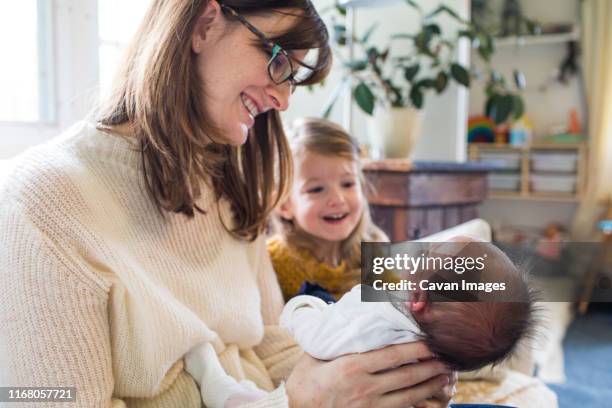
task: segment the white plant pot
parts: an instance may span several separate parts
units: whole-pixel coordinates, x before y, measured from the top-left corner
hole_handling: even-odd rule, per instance
[[[422,112],[412,107],[405,107],[401,108],[376,108],[373,116],[367,118],[368,130],[368,137],[371,151],[370,156],[375,159],[390,158],[409,158],[416,142],[420,136],[422,121]]]

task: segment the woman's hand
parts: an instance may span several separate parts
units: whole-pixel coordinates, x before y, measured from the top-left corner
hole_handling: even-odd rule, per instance
[[[458,377],[457,372],[453,372],[450,376],[450,382],[431,398],[417,404],[416,404],[414,408],[446,408],[450,404],[451,400],[455,393],[456,389],[456,385]]]
[[[314,407],[375,407],[385,408],[413,406],[432,398],[433,403],[438,403],[440,407],[445,407],[451,397],[448,391],[455,374],[434,358],[423,342],[414,342],[390,346],[382,349],[360,354],[347,355],[328,362],[317,360],[305,354],[300,360],[287,380],[286,388],[291,408]]]

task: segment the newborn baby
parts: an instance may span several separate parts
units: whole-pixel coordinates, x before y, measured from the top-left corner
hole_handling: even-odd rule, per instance
[[[464,271],[460,274],[453,270],[421,270],[408,277],[416,284],[417,289],[410,292],[409,299],[399,300],[390,297],[388,302],[362,302],[362,298],[372,298],[382,293],[368,286],[358,285],[334,304],[328,304],[313,296],[298,296],[290,300],[285,307],[281,316],[281,325],[288,329],[304,350],[313,357],[324,360],[330,360],[346,354],[364,352],[384,347],[388,345],[423,340],[437,357],[451,368],[460,371],[471,371],[503,360],[513,352],[519,340],[531,332],[533,324],[533,296],[525,277],[503,252],[491,244],[483,242],[454,243],[452,254],[445,253],[446,257],[462,258],[484,256],[486,260],[484,269],[476,272]],[[476,281],[484,283],[504,282],[506,288],[503,293],[476,291],[460,294],[461,300],[468,299],[473,301],[430,301],[433,295],[449,298],[457,297],[457,292],[420,290],[417,282],[423,279],[433,282],[458,283],[462,280]],[[442,251],[445,244],[436,244],[432,251]]]

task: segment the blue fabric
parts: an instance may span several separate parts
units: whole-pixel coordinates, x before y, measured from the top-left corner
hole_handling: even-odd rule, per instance
[[[488,404],[452,404],[451,403],[450,408],[516,408],[514,407],[502,405]]]
[[[612,407],[612,392],[610,388],[612,384],[612,310],[592,310],[585,316],[578,316],[571,325],[564,340],[565,368],[567,379],[566,383],[558,385],[552,383],[550,387],[558,394],[559,408],[581,407],[588,408]],[[597,309],[597,305],[591,305],[592,309]]]
[[[336,302],[334,298],[326,289],[315,283],[310,283],[312,282],[305,281],[301,286],[299,290],[298,295],[308,295],[317,297],[329,304]]]

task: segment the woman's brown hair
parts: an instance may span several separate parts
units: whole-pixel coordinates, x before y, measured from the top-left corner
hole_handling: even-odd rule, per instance
[[[239,147],[215,143],[221,136],[206,113],[202,99],[205,90],[199,77],[190,39],[198,18],[211,0],[154,0],[125,54],[123,62],[114,82],[112,94],[101,106],[95,117],[100,130],[112,131],[119,126],[126,126],[138,140],[147,190],[158,209],[181,213],[193,218],[195,211],[204,212],[195,204],[200,195],[200,183],[207,182],[213,187],[218,198],[223,197],[230,201],[235,223],[230,231],[238,236],[253,240],[263,229],[269,214],[286,190],[291,176],[291,159],[278,111],[269,111],[257,117],[246,143]],[[302,85],[316,84],[327,75],[331,64],[331,56],[326,27],[309,0],[217,0],[244,16],[261,15],[268,13],[290,14],[296,17],[296,23],[286,32],[270,39],[285,49],[318,49],[317,60],[312,75]]]
[[[388,241],[386,235],[372,222],[366,196],[366,190],[371,187],[367,185],[361,168],[360,149],[355,139],[350,136],[342,127],[330,121],[319,118],[303,118],[295,121],[290,132],[289,142],[293,156],[296,157],[307,152],[344,159],[358,164],[358,174],[361,186],[362,196],[364,203],[362,215],[356,227],[346,239],[342,241],[340,259],[346,260],[349,268],[359,268],[361,264],[361,241]],[[311,237],[291,220],[283,219],[279,214],[275,214],[273,228],[276,233],[289,244],[295,247],[313,252],[313,241]]]

